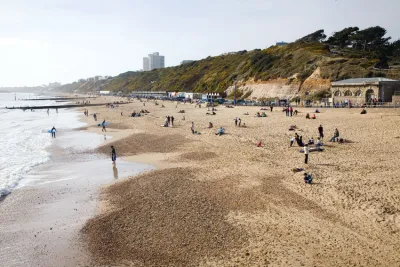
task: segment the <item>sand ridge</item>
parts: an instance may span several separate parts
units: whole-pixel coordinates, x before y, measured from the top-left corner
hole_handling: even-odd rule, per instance
[[[400,151],[399,133],[400,111],[396,109],[370,109],[367,115],[359,115],[360,109],[322,109],[316,120],[305,120],[305,113],[313,110],[299,108],[299,116],[286,118],[279,107],[267,112],[268,118],[254,118],[259,107],[217,108],[217,116],[206,115],[207,108],[196,108],[190,104],[163,102],[165,108],[150,102],[142,103],[135,99],[132,104],[114,108],[92,108],[110,121],[110,132],[115,122],[119,129],[130,129],[132,135],[108,143],[98,150],[109,154],[109,145],[114,144],[119,156],[138,155],[149,152],[169,154],[168,160],[173,168],[154,171],[116,184],[104,190],[103,198],[110,202],[113,208],[89,221],[84,230],[84,234],[95,263],[101,265],[113,264],[117,266],[325,266],[400,266],[400,214],[399,197],[400,188],[398,162]],[[324,152],[310,154],[310,162],[307,166],[303,163],[304,155],[298,152],[299,147],[289,148],[289,141],[294,132],[287,131],[290,125],[296,125],[304,140],[317,136],[319,123],[325,127],[325,142],[337,127],[343,137],[351,142],[344,144],[328,143]],[[315,183],[311,185],[304,185],[301,174],[290,171],[296,167],[301,167],[313,174]],[[129,112],[148,109],[151,114],[138,118],[126,117]],[[168,114],[175,116],[175,127],[160,128]],[[234,127],[234,117],[240,117],[248,128]],[[227,134],[222,136],[214,135],[218,127],[225,127]],[[192,120],[201,135],[192,135],[190,128]],[[214,123],[214,129],[207,129],[208,122]],[[260,141],[264,144],[259,148],[255,145]],[[218,237],[214,241],[210,232]],[[184,114],[177,113],[182,109],[186,110]]]

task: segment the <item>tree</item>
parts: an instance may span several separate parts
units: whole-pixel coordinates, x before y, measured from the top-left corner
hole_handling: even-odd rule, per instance
[[[393,56],[398,57],[400,56],[400,39],[397,39],[399,40],[393,42],[388,46],[388,50],[387,53],[389,56]]]
[[[350,37],[352,41],[353,47],[357,49],[370,50],[368,51],[375,50],[380,50],[389,45],[388,41],[392,38],[390,37],[384,38],[384,35],[385,37],[387,30],[379,26],[374,26],[376,27],[372,27],[359,31],[355,34]]]
[[[340,47],[341,48],[347,47],[347,46],[351,45],[351,37],[355,35],[359,30],[359,28],[357,27],[348,27],[338,32],[334,32],[334,33],[331,37],[327,38],[329,39],[325,42],[331,45],[336,45]]]
[[[324,40],[327,36],[324,34],[324,30],[322,29],[320,30],[319,30],[303,37],[297,40],[297,42],[304,42],[308,43],[315,42],[320,42]]]

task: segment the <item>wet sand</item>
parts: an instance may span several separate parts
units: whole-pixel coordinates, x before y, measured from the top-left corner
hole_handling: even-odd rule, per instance
[[[1,231],[0,248],[0,261],[2,266],[90,266],[90,261],[84,245],[80,242],[79,233],[86,221],[101,210],[101,204],[98,200],[100,188],[105,185],[118,181],[123,178],[154,168],[149,165],[120,161],[114,166],[108,157],[89,152],[103,141],[103,136],[91,133],[69,132],[66,136],[60,135],[49,150],[52,154],[51,161],[37,168],[22,180],[20,186],[0,203],[0,227]]]

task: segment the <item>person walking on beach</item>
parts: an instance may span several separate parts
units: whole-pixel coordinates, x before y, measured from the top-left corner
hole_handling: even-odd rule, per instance
[[[237,116],[234,120],[235,126],[239,125],[238,124],[238,120]]]
[[[58,113],[58,108],[56,108],[56,113]]]
[[[193,135],[195,133],[194,126],[194,122],[192,122],[191,129]]]
[[[113,163],[115,164],[116,160],[116,152],[114,146],[111,146],[111,150],[112,148],[111,153],[111,158]]]
[[[170,119],[171,119],[171,126],[174,126],[174,117],[172,115]]]
[[[322,125],[321,124],[318,128],[319,136],[322,140],[324,136],[323,129]]]
[[[52,138],[56,138],[56,133],[55,135],[56,131],[56,129],[53,125],[53,128],[51,130]]]
[[[305,144],[303,150],[304,150],[305,158],[305,164],[309,164],[308,163],[309,149],[308,144]]]
[[[105,124],[106,122],[107,121],[103,120],[102,125],[102,133],[103,131],[106,132]]]
[[[171,117],[169,115],[167,116],[168,126],[169,126],[171,122]]]
[[[47,109],[47,113],[49,117],[49,109]]]

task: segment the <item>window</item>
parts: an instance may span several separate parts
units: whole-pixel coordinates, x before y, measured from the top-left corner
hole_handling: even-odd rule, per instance
[[[344,94],[344,96],[352,96],[352,92],[350,90],[346,90]]]
[[[354,95],[358,97],[362,96],[362,94],[361,90],[357,90]]]
[[[338,91],[335,91],[334,96],[341,96],[341,94],[340,90],[336,90]]]

